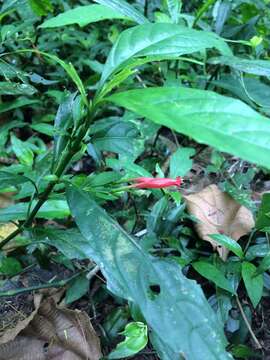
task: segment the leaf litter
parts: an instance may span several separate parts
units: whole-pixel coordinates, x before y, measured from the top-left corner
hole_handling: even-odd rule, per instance
[[[102,357],[99,340],[93,328],[89,317],[85,312],[77,310],[71,310],[57,304],[63,291],[58,291],[53,294],[51,290],[34,295],[35,309],[27,318],[17,324],[16,328],[0,337],[0,360],[98,360]]]
[[[255,225],[252,212],[245,207],[236,202],[231,196],[226,193],[221,191],[215,184],[208,186],[201,191],[184,197],[186,201],[188,212],[195,217],[198,221],[195,226],[198,234],[202,239],[212,244],[213,248],[217,251],[220,257],[225,261],[229,252],[225,247],[220,245],[208,235],[221,233],[228,236],[237,241],[244,235],[248,234]]]

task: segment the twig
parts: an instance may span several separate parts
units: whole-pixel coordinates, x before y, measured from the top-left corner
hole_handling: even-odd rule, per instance
[[[94,98],[92,105],[85,123],[80,126],[77,130],[78,130],[74,137],[74,142],[70,141],[65,149],[58,165],[54,173],[56,176],[56,178],[60,178],[65,171],[70,162],[75,154],[80,150],[81,144],[84,138],[95,115],[97,103]],[[58,182],[57,180],[52,180],[48,185],[44,192],[40,194],[39,199],[29,216],[22,225],[7,237],[1,241],[0,246],[0,250],[10,241],[22,232],[23,230],[31,225],[36,215],[42,206],[47,200],[50,194]]]
[[[97,265],[87,273],[86,278],[89,280],[97,274],[100,269],[98,265]]]
[[[83,273],[81,272],[79,272],[67,279],[61,280],[57,282],[43,284],[25,288],[22,288],[10,290],[4,292],[0,292],[0,298],[5,297],[10,297],[19,295],[27,292],[31,292],[37,290],[51,288],[56,288],[63,287],[76,278]]]
[[[236,301],[239,308],[240,312],[247,327],[253,340],[256,345],[256,346],[258,349],[262,349],[262,346],[256,337],[252,329],[246,316],[240,301],[238,296],[236,296]]]

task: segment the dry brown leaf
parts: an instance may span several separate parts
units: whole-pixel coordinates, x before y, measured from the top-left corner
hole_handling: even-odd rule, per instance
[[[41,303],[42,298],[42,294],[35,294],[33,299],[34,305],[34,311],[28,316],[24,316],[24,314],[23,313],[19,311],[15,311],[15,314],[18,315],[18,319],[16,322],[16,326],[12,328],[7,328],[0,337],[0,345],[11,341],[15,339],[15,338],[21,331],[27,327],[27,326],[32,320],[36,314],[38,310]],[[23,320],[20,319],[23,318]],[[5,300],[0,300],[3,301]],[[9,317],[10,319],[10,314]]]
[[[229,251],[224,247],[219,245],[208,236],[212,234],[222,233],[237,241],[242,236],[250,232],[254,225],[254,220],[251,211],[239,204],[230,196],[226,193],[224,193],[215,185],[211,185],[197,193],[186,196],[185,197],[189,213],[196,217],[200,221],[196,225],[196,230],[201,238],[211,243],[218,252],[220,256],[223,260],[226,260]]]
[[[52,296],[46,300],[42,301],[37,312],[32,316],[27,326],[12,340],[0,345],[0,360],[98,360],[102,357],[99,340],[86,313],[76,310],[70,310],[57,306]]]

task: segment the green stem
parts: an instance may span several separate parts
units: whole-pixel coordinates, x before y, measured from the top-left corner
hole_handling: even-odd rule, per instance
[[[197,23],[204,14],[212,5],[213,4],[214,4],[216,0],[208,0],[199,10],[195,19],[195,20],[193,24],[193,26],[196,26]]]
[[[58,178],[62,176],[73,157],[80,149],[81,143],[87,133],[90,125],[93,120],[98,102],[93,101],[91,108],[88,115],[87,119],[83,125],[79,127],[77,134],[76,134],[74,142],[72,144],[72,139],[65,150],[55,171],[54,175]],[[22,225],[7,237],[1,241],[0,246],[0,250],[9,242],[18,235],[26,228],[30,226],[39,210],[42,206],[47,200],[50,194],[54,188],[58,181],[51,181],[48,185],[44,192],[39,196],[39,199],[29,216]]]
[[[82,272],[78,272],[80,273],[77,273],[67,279],[61,280],[57,282],[48,283],[34,286],[25,288],[22,288],[10,290],[4,292],[0,292],[0,298],[3,297],[10,297],[19,295],[27,292],[31,292],[37,290],[51,288],[56,288],[63,287],[76,278],[80,275],[81,275]]]

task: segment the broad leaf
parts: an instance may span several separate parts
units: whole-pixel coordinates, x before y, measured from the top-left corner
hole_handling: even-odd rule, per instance
[[[171,156],[170,163],[170,176],[171,178],[175,178],[178,176],[184,176],[191,170],[193,162],[191,158],[191,156],[195,155],[195,149],[191,148],[185,148],[184,147],[177,149],[177,151]]]
[[[270,193],[266,193],[264,194],[263,195],[262,200],[258,213],[255,226],[259,230],[264,230],[262,229],[270,226]]]
[[[16,156],[20,161],[23,164],[31,167],[33,163],[34,156],[33,152],[30,147],[28,143],[19,139],[14,135],[12,133],[11,138],[12,149]]]
[[[157,123],[168,127],[193,138],[198,142],[207,144],[216,148],[221,151],[227,152],[254,163],[270,168],[270,159],[269,155],[270,145],[269,141],[270,135],[270,124],[269,119],[260,115],[243,102],[208,91],[198,90],[183,87],[177,88],[153,88],[134,90],[116,94],[107,99],[115,103],[148,118]]]
[[[148,19],[145,17],[137,10],[134,7],[124,0],[93,0],[96,2],[102,5],[104,5],[110,7],[110,8],[115,10],[132,19],[139,24],[143,24],[148,22]]]
[[[11,82],[0,82],[0,95],[24,95],[28,96],[32,95],[38,91],[32,86],[28,84],[23,84]]]
[[[209,61],[220,64],[227,65],[235,69],[246,73],[264,76],[270,76],[270,61],[268,60],[253,60],[235,57],[233,56],[222,56],[216,59],[212,59]]]
[[[96,148],[101,151],[108,151],[118,153],[125,157],[135,160],[138,155],[143,151],[143,147],[144,141],[137,127],[134,123],[126,121],[120,118],[116,117],[110,117],[97,121],[91,126],[89,134],[91,135],[91,141]]]
[[[41,218],[50,219],[59,218],[59,219],[67,217],[70,213],[66,201],[62,200],[48,200],[40,209],[37,214],[36,218]],[[16,220],[26,220],[29,208],[29,204],[21,202],[3,209],[0,209],[0,222],[6,222]],[[33,201],[30,211],[35,205],[37,201]]]
[[[82,275],[73,280],[68,289],[66,293],[65,300],[65,304],[70,304],[75,301],[79,299],[87,293],[89,289],[89,279],[84,275]]]
[[[256,266],[251,263],[245,261],[242,265],[242,275],[247,292],[252,303],[255,309],[261,299],[263,291],[263,279],[262,274],[258,275],[257,274],[256,270],[257,270]]]
[[[263,273],[268,270],[269,270],[270,266],[270,256],[269,247],[268,249],[268,253],[259,264],[259,266],[256,271],[256,275],[262,274]]]
[[[44,229],[37,228],[33,228],[33,238],[40,242],[47,244],[56,248],[61,252],[69,259],[74,259],[83,260],[90,257],[92,253],[89,250],[89,242],[81,236],[80,232],[76,229],[64,229],[66,230],[43,228]]]
[[[140,247],[136,241],[130,236],[101,208],[85,193],[70,185],[67,190],[68,201],[71,211],[82,234],[89,241],[89,250],[91,257],[100,267],[107,280],[108,288],[119,296],[130,300],[138,305],[143,315],[152,329],[155,344],[163,359],[179,360],[181,354],[186,354],[190,360],[199,360],[203,359],[216,360],[231,359],[230,355],[225,352],[226,343],[221,326],[217,320],[216,316],[206,300],[200,287],[194,282],[184,277],[180,268],[176,263],[152,257]]]
[[[225,278],[225,277],[222,272],[213,265],[209,263],[203,261],[200,261],[192,263],[192,265],[197,272],[204,277],[209,280],[215,283],[218,287],[226,290],[231,293],[235,292],[229,280]]]
[[[0,186],[1,188],[7,186],[15,186],[20,185],[29,181],[29,180],[27,177],[9,172],[7,171],[0,171]]]
[[[256,77],[240,77],[236,78],[231,75],[223,75],[220,79],[212,82],[212,84],[216,85],[219,87],[229,91],[236,96],[250,105],[254,106],[254,103],[259,105],[262,109],[265,114],[270,114],[270,86],[269,86],[262,82]]]
[[[32,9],[36,15],[41,16],[47,15],[48,13],[53,11],[53,6],[51,2],[51,0],[28,0],[29,3]]]
[[[126,65],[132,58],[151,57],[151,61],[155,59],[161,60],[179,57],[180,55],[189,54],[211,48],[215,48],[225,55],[230,55],[231,51],[225,42],[214,33],[203,31],[198,31],[174,24],[157,23],[155,24],[148,24],[140,25],[126,30],[121,33],[113,47],[106,62],[101,79],[101,86],[106,81],[111,74],[121,66]]]
[[[148,340],[148,330],[147,326],[143,323],[139,322],[134,322],[126,325],[125,330],[121,334],[125,336],[125,340],[118,344],[116,348],[108,355],[108,359],[121,359],[132,356],[144,349],[147,344]]]
[[[81,6],[74,8],[76,9],[69,10],[54,17],[46,21],[39,27],[44,28],[52,28],[57,27],[74,24],[77,24],[82,27],[87,25],[90,23],[96,22],[108,19],[123,19],[127,17],[117,11],[106,6],[100,5],[88,5],[86,6]]]
[[[24,106],[31,105],[39,103],[39,101],[37,100],[32,100],[25,98],[21,97],[23,98],[19,98],[13,101],[1,103],[0,106],[0,114],[5,112],[13,110]]]
[[[213,234],[209,236],[219,244],[223,246],[232,252],[240,258],[243,258],[244,254],[242,249],[240,245],[233,239],[225,235],[221,234]]]

